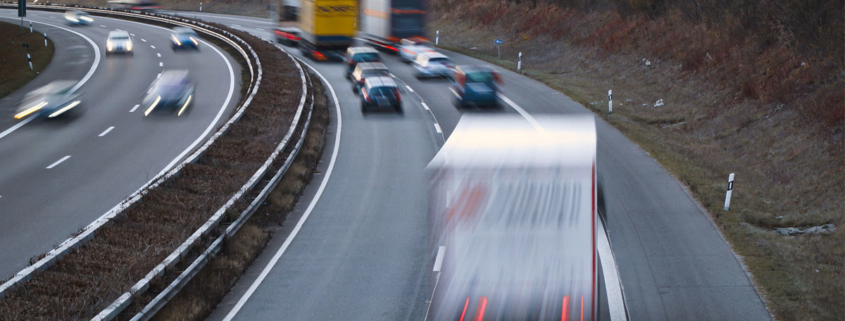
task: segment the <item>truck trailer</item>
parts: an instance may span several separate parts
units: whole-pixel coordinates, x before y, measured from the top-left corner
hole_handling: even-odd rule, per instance
[[[425,38],[425,27],[426,11],[422,0],[362,0],[360,16],[360,37],[370,44],[393,53],[398,52],[400,41],[407,38]]]
[[[437,274],[432,281],[435,285],[428,320],[596,320],[598,307],[596,233],[597,224],[596,135],[593,116],[547,116],[529,121],[519,116],[484,116],[464,115],[448,140],[426,168],[429,179],[429,242],[431,262]]]
[[[358,9],[357,0],[301,0],[301,7],[297,10],[287,1],[284,12],[279,15],[280,20],[286,20],[293,18],[297,19],[298,33],[294,35],[296,42],[304,55],[318,61],[338,61],[343,59],[343,53],[353,43],[355,34]],[[285,25],[280,21],[280,28]],[[293,15],[291,11],[297,11]]]

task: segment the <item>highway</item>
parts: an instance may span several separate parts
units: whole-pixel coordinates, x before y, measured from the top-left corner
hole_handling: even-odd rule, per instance
[[[346,320],[423,320],[433,285],[427,280],[432,272],[430,259],[425,247],[426,181],[422,170],[454,128],[462,113],[452,105],[445,80],[416,80],[411,74],[411,67],[399,62],[396,57],[381,55],[396,78],[406,85],[404,115],[389,113],[363,116],[338,64],[313,64],[335,88],[340,105],[342,126],[338,147],[331,135],[318,173],[279,233],[209,319],[214,320],[265,320],[283,317],[293,320],[317,319]],[[702,208],[691,197],[683,187],[645,152],[604,121],[597,119],[598,141],[598,171],[604,180],[608,211],[608,232],[625,297],[625,303],[631,320],[767,320],[772,319],[736,256]],[[509,71],[503,71],[505,105],[497,112],[529,115],[590,113],[587,109],[562,94],[538,82]],[[191,17],[222,23],[272,40],[273,22],[267,19],[200,13],[181,13]],[[447,53],[456,64],[487,64],[481,61],[453,53]],[[608,320],[606,296],[602,296],[600,316]]]
[[[28,85],[0,101],[0,221],[0,279],[7,279],[26,266],[31,258],[47,252],[101,216],[160,173],[177,164],[227,120],[240,97],[240,67],[227,53],[203,41],[200,52],[175,53],[170,49],[169,29],[123,20],[95,16],[91,26],[73,27],[67,25],[61,13],[30,10],[26,21],[32,20],[36,32],[46,32],[56,46],[54,59],[47,69]],[[85,111],[81,116],[71,119],[52,120],[12,119],[19,101],[29,91],[58,79],[84,80],[79,89]],[[144,110],[138,106],[151,84],[164,69],[188,69],[197,85],[192,112],[179,118],[174,115],[153,114],[144,118]],[[105,42],[108,32],[115,29],[128,30],[134,42],[134,57],[105,56]],[[19,21],[15,10],[1,9],[0,20],[13,23]]]

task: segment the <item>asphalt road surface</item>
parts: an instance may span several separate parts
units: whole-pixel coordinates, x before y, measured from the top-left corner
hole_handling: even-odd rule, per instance
[[[73,27],[67,25],[61,13],[29,10],[26,21],[32,20],[36,32],[46,32],[56,46],[55,56],[48,68],[22,89],[0,100],[0,235],[0,279],[7,279],[28,265],[31,258],[47,252],[108,211],[165,169],[176,164],[228,119],[239,98],[240,86],[240,68],[228,54],[203,41],[200,52],[174,53],[171,49],[168,29],[139,23],[95,16],[91,26]],[[24,94],[51,81],[64,79],[86,81],[81,87],[83,114],[77,118],[52,121],[12,119],[16,109]],[[152,82],[164,69],[187,69],[197,84],[193,107],[189,115],[153,115],[145,118],[143,107],[137,107]],[[117,28],[131,33],[135,52],[133,57],[105,56],[105,42],[108,32]],[[1,9],[0,19],[16,24],[16,10]]]
[[[404,116],[388,113],[363,117],[338,64],[314,64],[336,89],[340,103],[342,127],[335,163],[330,160],[336,137],[330,137],[320,172],[332,175],[322,190],[323,175],[317,175],[282,230],[209,319],[264,320],[276,319],[305,320],[423,320],[431,292],[429,256],[425,248],[426,186],[422,170],[442,143],[441,132],[447,139],[463,112],[452,106],[446,81],[414,79],[410,68],[393,56],[381,55],[397,78],[406,86]],[[598,171],[604,179],[608,213],[608,231],[625,296],[625,304],[631,320],[767,320],[772,319],[734,253],[709,218],[684,189],[644,151],[606,123],[597,118],[598,142]],[[505,103],[499,113],[544,114],[577,114],[590,112],[561,93],[510,71],[502,71],[505,83],[503,93]],[[265,19],[186,12],[190,16],[219,22],[269,38],[273,23]],[[487,63],[453,53],[446,53],[458,64],[483,64]],[[321,196],[309,212],[309,205],[315,195]],[[306,213],[308,219],[299,227],[295,226]]]

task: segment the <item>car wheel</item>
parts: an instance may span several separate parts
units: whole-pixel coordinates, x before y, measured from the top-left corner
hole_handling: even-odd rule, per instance
[[[394,110],[395,109],[397,113],[402,114],[404,113],[404,111],[401,104],[398,104],[394,106]]]
[[[361,112],[364,114],[368,112],[367,108],[366,108],[365,104],[362,103],[361,106]]]

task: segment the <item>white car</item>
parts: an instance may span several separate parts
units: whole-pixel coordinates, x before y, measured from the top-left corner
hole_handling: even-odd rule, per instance
[[[408,63],[416,60],[417,56],[420,52],[435,52],[434,48],[430,42],[426,40],[418,38],[412,38],[410,39],[402,39],[400,45],[399,50],[399,54],[402,61]]]
[[[412,63],[415,70],[414,74],[416,78],[447,77],[451,77],[455,67],[449,59],[448,57],[440,53],[434,52],[424,52],[417,55],[417,59]]]
[[[128,32],[121,30],[115,30],[109,32],[108,37],[106,43],[106,55],[111,55],[117,53],[121,53],[129,55],[133,55],[133,43]]]

